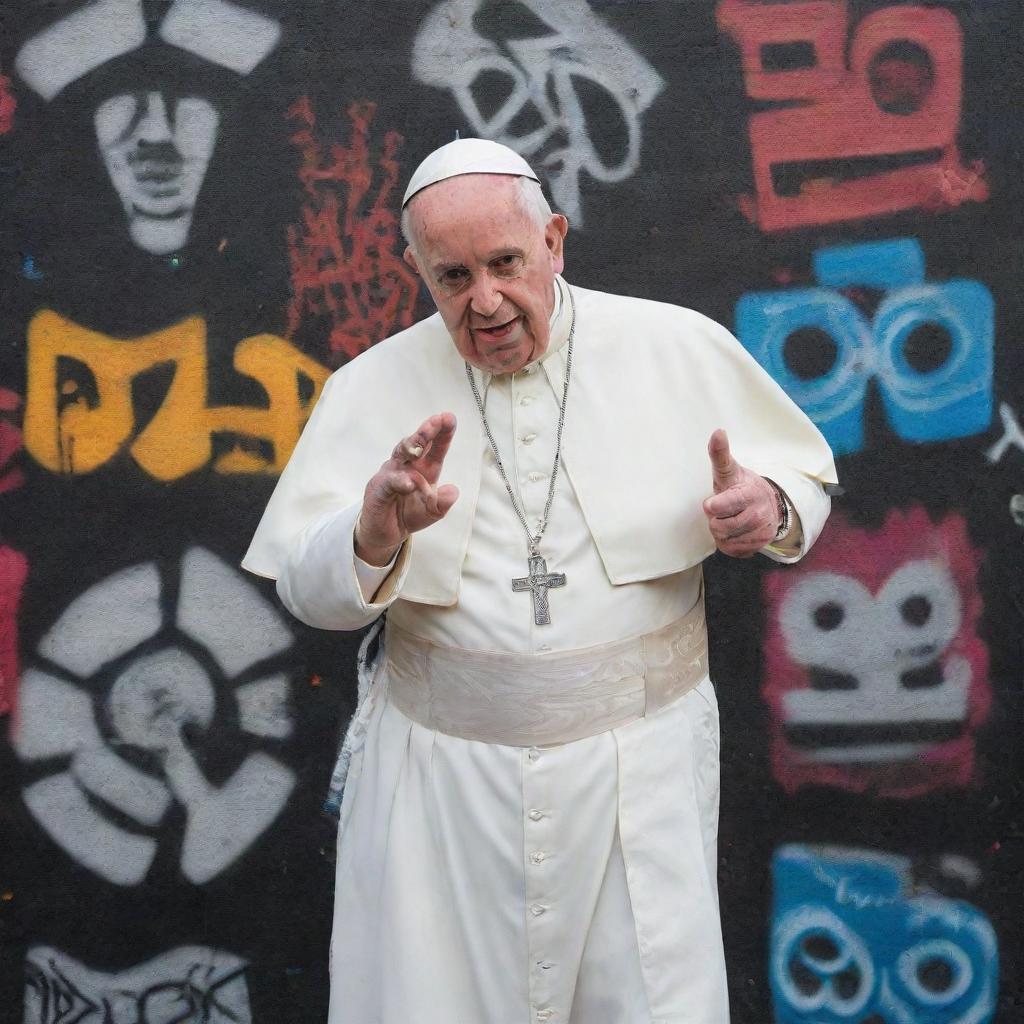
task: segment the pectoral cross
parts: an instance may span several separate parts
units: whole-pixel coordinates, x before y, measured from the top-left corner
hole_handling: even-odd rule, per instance
[[[566,585],[566,576],[562,573],[548,573],[545,559],[540,554],[531,554],[528,561],[529,573],[528,577],[513,579],[512,586],[514,591],[531,591],[535,624],[540,625],[551,623],[547,590]]]

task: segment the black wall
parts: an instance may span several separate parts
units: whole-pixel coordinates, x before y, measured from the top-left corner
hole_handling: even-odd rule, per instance
[[[235,570],[326,373],[432,309],[401,261],[397,204],[415,163],[458,131],[510,141],[532,161],[570,221],[566,277],[575,283],[693,306],[730,326],[818,421],[836,449],[844,493],[816,553],[792,570],[713,557],[708,566],[714,673],[723,714],[722,903],[735,1023],[896,1020],[867,989],[913,952],[920,990],[899,995],[915,1022],[1021,1020],[1021,692],[1024,362],[1020,343],[1022,12],[1018,2],[756,4],[697,0],[319,3],[11,3],[0,9],[0,710],[9,720],[1,757],[0,1018],[13,1021],[319,1021],[325,1017],[335,834],[320,809],[341,731],[353,706],[356,638],[307,630],[281,610],[270,585]],[[848,960],[794,941],[786,923],[799,906],[820,908],[860,937],[818,926]]]

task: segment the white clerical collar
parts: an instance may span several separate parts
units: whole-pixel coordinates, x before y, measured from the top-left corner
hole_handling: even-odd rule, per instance
[[[546,351],[540,358],[528,363],[515,374],[531,374],[539,369],[542,363],[562,348],[567,342],[571,324],[571,317],[563,316],[563,310],[566,304],[565,293],[569,287],[560,276],[556,276],[553,283],[553,308],[549,320],[549,341]],[[483,387],[488,387],[493,376],[491,372],[477,368],[476,373],[480,374]],[[511,379],[512,374],[503,374],[502,377]]]
[[[552,313],[549,319],[549,341],[545,352],[541,357],[527,364],[518,373],[530,373],[539,368],[541,364],[562,348],[567,342],[571,325],[569,317],[563,315],[563,309],[566,303],[563,293],[567,286],[560,276],[556,276],[553,283],[554,296]]]

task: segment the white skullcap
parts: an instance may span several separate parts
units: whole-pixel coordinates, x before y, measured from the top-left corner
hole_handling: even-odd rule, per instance
[[[524,159],[512,149],[494,141],[475,138],[466,138],[453,141],[433,151],[422,161],[413,174],[404,195],[402,204],[403,208],[416,193],[433,184],[457,176],[474,173],[499,174],[526,177],[539,182],[538,178]]]

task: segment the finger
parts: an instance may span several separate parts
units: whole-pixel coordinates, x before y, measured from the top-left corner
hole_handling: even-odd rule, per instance
[[[762,505],[767,509],[764,496],[757,491],[755,487],[749,484],[741,484],[722,491],[706,499],[703,503],[704,512],[710,518],[729,518],[740,514],[748,509]]]
[[[426,454],[425,460],[426,464],[425,469],[439,471],[444,461],[453,439],[457,424],[456,418],[453,413],[447,412],[432,418],[438,420],[438,429]]]
[[[453,485],[445,485],[437,489],[431,488],[429,498],[418,492],[412,495],[409,502],[399,506],[399,513],[404,529],[411,533],[422,529],[445,517],[459,496],[458,488]]]
[[[725,540],[717,544],[718,549],[731,557],[748,558],[761,551],[772,539],[755,538],[741,538],[733,540]]]
[[[374,491],[373,497],[381,504],[388,504],[400,498],[408,496],[419,491],[423,496],[425,503],[433,498],[433,489],[421,474],[412,470],[402,469],[385,469],[379,474]]]
[[[711,436],[708,446],[708,452],[712,467],[714,485],[716,492],[727,489],[738,481],[740,468],[732,457],[728,437],[724,430],[718,428]]]
[[[709,527],[713,536],[716,540],[729,540],[742,538],[755,534],[759,537],[767,537],[769,541],[776,533],[776,528],[762,512],[755,510],[748,510],[738,515],[724,519],[712,519],[709,523]]]
[[[440,433],[448,426],[450,431],[454,431],[454,415],[449,413],[431,416],[421,424],[417,431],[398,442],[392,453],[392,460],[401,465],[417,460],[430,450],[431,446]]]
[[[439,413],[424,420],[416,432],[399,440],[391,454],[391,461],[402,467],[430,455],[436,445],[440,446],[439,457],[435,456],[433,463],[439,467],[452,441],[452,436],[455,432],[456,421],[454,413]]]
[[[725,546],[720,546],[719,549],[722,553],[734,558],[748,559],[754,556],[761,548],[738,548],[731,549]]]
[[[436,494],[438,516],[443,518],[455,503],[459,496],[459,490],[457,486],[448,484],[438,488]]]

